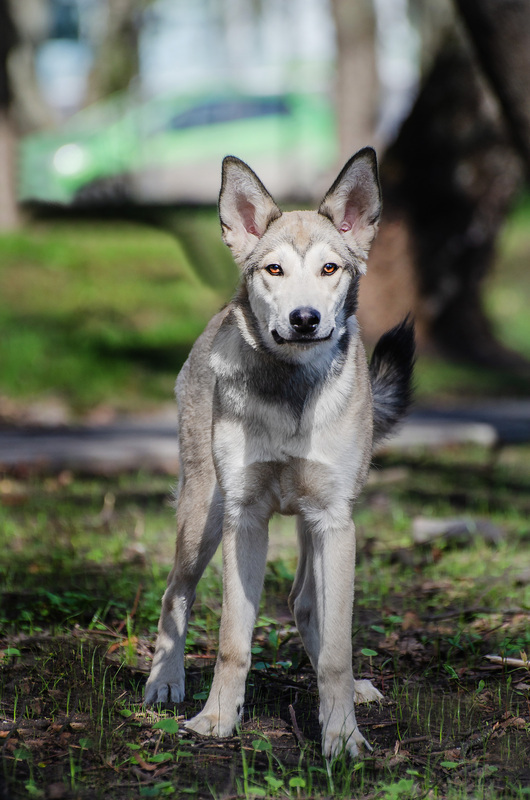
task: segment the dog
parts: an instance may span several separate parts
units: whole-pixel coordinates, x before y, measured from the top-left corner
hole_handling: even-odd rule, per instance
[[[234,156],[224,158],[219,210],[223,238],[241,270],[242,279],[236,297],[212,320],[195,344],[177,379],[180,449],[176,555],[163,600],[156,647],[145,693],[145,704],[181,702],[184,696],[184,654],[187,625],[198,581],[222,538],[223,544],[223,598],[218,655],[210,693],[202,712],[186,723],[186,728],[206,736],[230,737],[242,715],[245,683],[251,660],[251,640],[263,584],[268,542],[268,521],[274,512],[296,516],[300,555],[288,603],[318,680],[323,754],[330,759],[345,752],[356,758],[361,746],[370,747],[358,728],[353,702],[377,701],[383,696],[368,680],[354,680],[352,669],[352,610],[354,590],[355,532],[351,509],[366,480],[374,444],[390,433],[409,407],[414,351],[413,325],[406,319],[378,341],[369,368],[355,315],[358,287],[378,225],[381,203],[375,151],[364,147],[347,162],[316,211],[281,211],[252,169]]]

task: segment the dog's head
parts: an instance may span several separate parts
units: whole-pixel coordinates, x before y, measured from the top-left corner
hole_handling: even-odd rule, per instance
[[[316,347],[327,348],[342,336],[347,320],[355,311],[358,277],[365,272],[367,256],[378,226],[381,204],[375,151],[366,147],[350,159],[326,194],[317,211],[296,211],[282,213],[255,173],[243,161],[231,156],[224,159],[219,208],[223,237],[242,271],[250,305],[263,344],[283,359],[294,361],[304,360],[305,354]]]

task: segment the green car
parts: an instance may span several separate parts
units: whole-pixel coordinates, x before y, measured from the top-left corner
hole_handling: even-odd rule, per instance
[[[302,199],[313,197],[324,187],[327,170],[335,165],[337,157],[337,139],[334,113],[329,98],[316,94],[253,95],[226,93],[221,95],[161,96],[133,105],[126,94],[80,111],[58,132],[33,133],[21,142],[19,158],[19,200],[88,205],[110,203],[216,203],[220,185],[220,165],[224,155],[233,154],[248,162],[263,178],[273,194],[281,198]]]

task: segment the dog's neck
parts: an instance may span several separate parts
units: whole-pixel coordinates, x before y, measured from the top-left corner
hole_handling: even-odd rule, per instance
[[[327,345],[305,363],[282,359],[264,343],[246,295],[242,292],[233,302],[214,340],[210,358],[210,363],[218,381],[230,385],[232,394],[235,390],[239,395],[256,396],[263,401],[289,408],[294,415],[299,417],[316,389],[328,380],[340,373],[345,363],[353,332],[357,330],[354,317],[344,327],[342,334],[332,345]]]

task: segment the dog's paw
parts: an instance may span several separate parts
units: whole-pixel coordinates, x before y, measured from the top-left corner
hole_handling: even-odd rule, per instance
[[[192,719],[183,723],[183,727],[200,735],[213,737],[224,738],[232,736],[238,720],[237,714],[234,718],[222,718],[217,714],[213,714],[202,711]]]
[[[383,696],[379,690],[375,688],[370,680],[354,680],[354,702],[357,704],[375,702],[380,702],[383,698]]]
[[[180,703],[184,698],[184,687],[182,683],[178,682],[170,682],[159,680],[148,682],[145,689],[144,700],[144,705],[148,706],[160,703],[164,704],[169,702],[174,703]]]
[[[331,730],[329,726],[323,731],[322,742],[322,751],[326,759],[330,760],[346,754],[355,759],[359,757],[364,750],[370,751],[373,749],[357,727],[347,733],[343,727],[338,730]]]

